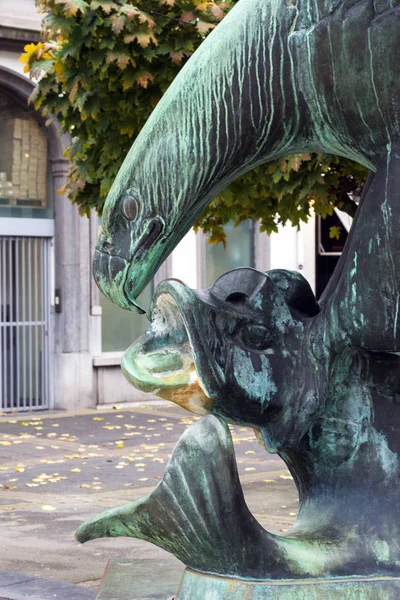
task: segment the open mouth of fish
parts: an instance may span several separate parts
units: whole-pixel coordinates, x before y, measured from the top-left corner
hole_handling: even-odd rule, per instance
[[[212,404],[209,387],[210,377],[208,383],[204,379],[201,366],[196,358],[204,355],[208,351],[196,322],[198,299],[192,291],[180,282],[172,280],[161,283],[153,297],[149,313],[151,324],[146,333],[132,344],[123,356],[122,367],[125,376],[132,385],[142,391],[149,392],[171,401],[196,414],[203,415],[209,412]]]

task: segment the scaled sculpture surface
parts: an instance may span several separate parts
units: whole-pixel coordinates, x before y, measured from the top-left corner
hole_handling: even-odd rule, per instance
[[[127,350],[122,364],[125,375],[137,388],[152,392],[205,416],[181,437],[162,480],[152,494],[138,502],[104,513],[78,529],[79,541],[105,536],[128,535],[148,540],[172,552],[194,571],[250,580],[293,580],[350,577],[395,578],[363,596],[355,596],[356,583],[336,598],[396,598],[400,561],[400,488],[399,465],[400,435],[400,104],[400,3],[364,0],[316,1],[241,0],[187,63],[154,112],[124,162],[107,200],[93,271],[101,290],[114,302],[129,310],[141,310],[135,299],[210,200],[235,177],[260,163],[295,152],[320,151],[341,154],[363,163],[374,171],[368,182],[341,260],[319,304],[301,274],[278,270],[262,273],[252,269],[237,269],[222,276],[210,290],[193,291],[179,281],[167,280],[157,288],[149,313],[151,324],[146,334]],[[277,452],[289,467],[299,491],[300,511],[294,527],[283,537],[265,532],[247,509],[240,486],[227,422],[252,426],[268,452]],[[196,584],[185,580],[179,598],[195,598]],[[213,580],[214,598],[241,598],[228,593]],[[259,590],[250,598],[278,598]],[[310,587],[304,598],[317,598]]]

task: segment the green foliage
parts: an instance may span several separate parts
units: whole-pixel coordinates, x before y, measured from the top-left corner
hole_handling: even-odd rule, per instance
[[[278,225],[289,223],[298,226],[307,220],[311,211],[324,217],[332,214],[335,206],[354,216],[357,206],[353,199],[361,194],[362,188],[369,171],[364,167],[351,161],[335,156],[320,154],[299,154],[258,167],[235,181],[216,198],[197,222],[196,227],[201,227],[209,236],[210,243],[225,242],[224,225],[233,219],[236,225],[248,218],[261,221],[261,229],[269,234],[278,230]],[[338,232],[332,231],[331,234],[334,238]]]
[[[106,196],[127,152],[153,109],[180,69],[208,33],[225,15],[237,0],[137,0],[133,3],[109,0],[37,0],[37,5],[44,15],[41,43],[27,45],[20,60],[26,63],[25,70],[40,81],[31,98],[37,109],[60,123],[62,131],[70,133],[73,141],[67,151],[71,166],[66,187],[70,200],[78,205],[82,214],[87,214],[93,206],[101,213]],[[317,214],[331,214],[334,206],[342,205],[348,212],[355,209],[349,194],[358,192],[367,174],[364,168],[337,157],[302,154],[259,167],[234,182],[214,201],[197,223],[210,237],[211,242],[225,241],[223,226],[232,219],[238,224],[246,218],[261,219],[262,229],[268,232],[276,231],[278,223],[290,222],[296,225],[307,220],[311,205]]]
[[[231,1],[175,0],[138,0],[134,3],[106,0],[37,0],[37,7],[45,14],[42,31],[42,41],[38,44],[29,44],[21,58],[31,76],[40,80],[31,98],[36,108],[60,123],[63,131],[71,134],[73,141],[67,152],[71,165],[67,186],[69,198],[80,207],[80,211],[87,214],[92,206],[101,212],[106,196],[126,154],[153,109],[184,63],[202,41],[207,32],[216,26],[231,5]]]

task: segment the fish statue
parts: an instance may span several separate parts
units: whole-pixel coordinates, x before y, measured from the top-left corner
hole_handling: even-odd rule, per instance
[[[194,571],[256,580],[355,576],[394,576],[399,573],[400,543],[400,331],[397,312],[400,291],[389,283],[398,279],[399,261],[392,261],[395,251],[400,258],[400,238],[394,234],[400,224],[400,154],[373,176],[364,194],[348,244],[338,266],[339,279],[332,292],[317,302],[309,284],[300,273],[281,270],[262,272],[249,268],[239,268],[222,275],[210,289],[194,291],[178,280],[167,280],[157,286],[149,312],[150,328],[126,351],[121,365],[126,377],[136,388],[165,398],[203,417],[182,436],[167,467],[162,481],[148,498],[99,515],[79,529],[76,537],[82,542],[98,537],[124,535],[148,540],[173,553]],[[252,427],[268,453],[278,453],[291,472],[299,493],[299,514],[293,527],[283,537],[266,532],[247,509],[238,477],[231,437],[227,422]],[[384,210],[393,215],[388,229]],[[374,270],[368,267],[374,253]]]
[[[399,596],[400,525],[400,363],[400,235],[400,2],[384,0],[241,0],[188,61],[154,111],[122,165],[105,204],[103,226],[93,262],[94,276],[105,296],[125,309],[141,312],[137,296],[215,195],[238,176],[258,165],[295,152],[316,151],[339,154],[368,166],[371,170],[344,252],[319,303],[306,280],[298,273],[281,270],[236,269],[221,276],[209,290],[192,290],[179,280],[166,280],[157,287],[148,314],[151,326],[126,352],[121,366],[126,377],[136,387],[174,402],[203,417],[180,438],[159,484],[151,494],[138,501],[101,514],[79,528],[76,537],[81,542],[105,536],[129,536],[147,540],[178,556],[194,572],[243,581],[345,580],[357,577],[371,578],[369,591],[355,592],[355,581],[349,596],[303,595],[306,600],[322,597],[393,600]],[[279,454],[291,472],[299,494],[299,514],[293,527],[282,537],[264,530],[247,508],[238,477],[229,423],[252,427],[267,452]],[[194,587],[177,595],[177,599],[244,598],[217,591],[208,597]],[[374,588],[388,577],[390,589]],[[262,594],[253,598],[278,598]]]

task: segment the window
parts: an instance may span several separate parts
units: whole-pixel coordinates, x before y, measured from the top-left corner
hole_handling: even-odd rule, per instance
[[[145,315],[141,315],[130,311],[125,310],[111,303],[104,295],[100,293],[100,304],[102,308],[102,352],[124,351],[139,337],[145,332],[150,324]],[[148,309],[153,292],[153,286],[151,282],[145,289],[138,299],[138,303],[146,310]]]
[[[47,137],[43,127],[33,115],[29,114],[29,108],[19,103],[8,93],[0,90],[0,216],[7,217],[42,218],[48,217],[52,218],[52,212],[48,202],[47,171],[48,154],[47,149]]]
[[[254,222],[248,219],[235,228],[232,222],[225,226],[226,238],[226,248],[221,244],[210,244],[206,243],[205,254],[205,277],[206,287],[211,287],[222,274],[234,268],[254,266]]]
[[[318,300],[322,294],[332,275],[343,251],[348,234],[346,228],[336,212],[331,215],[329,215],[324,219],[319,215],[316,220],[316,279],[316,296]],[[330,237],[330,227],[337,227],[340,233],[339,239]],[[343,218],[348,217],[345,214]]]
[[[140,314],[126,310],[112,303],[99,291],[99,300],[102,311],[101,322],[102,340],[102,352],[113,352],[124,351],[139,337],[145,332],[149,325],[146,315]],[[139,297],[138,302],[147,312],[154,290],[153,280],[145,289]],[[101,218],[98,219],[98,234],[100,233],[101,227]]]

